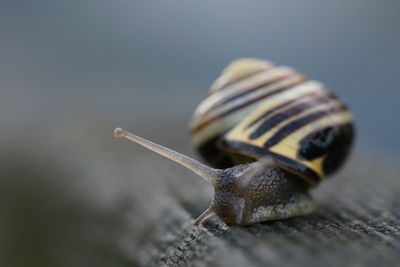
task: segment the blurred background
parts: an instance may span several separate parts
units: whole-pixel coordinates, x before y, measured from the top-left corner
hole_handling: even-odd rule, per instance
[[[122,229],[134,225],[126,205],[139,195],[140,181],[132,176],[145,175],[168,179],[171,174],[170,164],[130,144],[112,138],[112,130],[118,125],[193,156],[188,137],[187,125],[195,107],[206,95],[210,84],[230,61],[239,57],[253,57],[269,59],[277,63],[294,67],[314,79],[322,81],[347,102],[356,117],[357,141],[355,153],[380,155],[379,159],[400,162],[399,122],[400,78],[400,2],[396,0],[300,1],[271,0],[267,1],[172,1],[36,0],[0,0],[0,107],[2,166],[2,211],[4,218],[0,223],[5,252],[16,267],[34,261],[40,266],[89,266],[84,264],[96,260],[96,265],[130,266],[141,262],[113,252],[115,247],[128,245],[121,238]],[[30,251],[22,256],[13,255],[17,251]],[[145,154],[146,160],[133,152]],[[145,181],[151,184],[151,177]]]

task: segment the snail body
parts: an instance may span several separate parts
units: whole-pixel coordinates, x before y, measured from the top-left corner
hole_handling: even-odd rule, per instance
[[[198,226],[209,217],[216,215],[226,223],[244,225],[308,214],[312,211],[314,205],[308,189],[318,185],[320,181],[340,168],[347,156],[351,147],[353,136],[353,118],[346,105],[319,82],[309,80],[303,75],[288,67],[276,66],[270,62],[262,60],[245,58],[234,61],[224,69],[221,75],[210,88],[210,94],[198,107],[194,113],[190,126],[192,143],[202,157],[210,166],[205,165],[193,159],[134,135],[121,129],[115,131],[115,136],[123,136],[183,165],[196,173],[214,186],[215,196],[209,208],[195,221],[194,225]]]

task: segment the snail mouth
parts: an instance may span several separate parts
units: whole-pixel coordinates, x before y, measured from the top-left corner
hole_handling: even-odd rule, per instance
[[[227,206],[220,207],[216,207],[215,210],[218,217],[227,224],[236,224],[240,225],[244,222],[243,221],[245,206],[245,202],[243,198],[237,198],[232,200],[231,205]]]
[[[227,209],[225,206],[225,209],[217,211],[216,210],[216,214],[224,223],[229,224],[240,224],[240,222],[238,222],[236,217],[235,210],[231,208]]]
[[[225,223],[231,225],[241,225],[243,224],[242,219],[240,216],[217,216]]]
[[[220,218],[225,224],[232,225],[239,224],[234,218],[230,217],[220,217]]]

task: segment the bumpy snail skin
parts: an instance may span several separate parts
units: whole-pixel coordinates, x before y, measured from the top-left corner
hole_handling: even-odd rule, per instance
[[[270,220],[285,219],[294,216],[306,215],[313,210],[314,205],[306,184],[281,168],[272,162],[260,167],[257,162],[252,164],[246,164],[227,169],[221,174],[220,178],[214,186],[215,190],[215,195],[211,206],[216,215],[222,219],[225,223],[232,224],[246,225]],[[244,177],[249,169],[253,169],[249,177]]]

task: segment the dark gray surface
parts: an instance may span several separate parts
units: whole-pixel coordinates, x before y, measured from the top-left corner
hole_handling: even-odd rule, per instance
[[[388,158],[364,149],[357,149],[343,171],[321,184],[313,193],[317,203],[317,210],[309,216],[254,225],[247,227],[226,226],[216,218],[209,220],[199,232],[192,227],[193,220],[210,204],[213,189],[201,179],[188,171],[125,140],[112,138],[112,125],[102,125],[94,129],[86,125],[70,126],[66,128],[57,128],[52,131],[29,137],[24,133],[4,144],[1,171],[1,237],[1,266],[216,266],[397,266],[400,259],[400,185],[398,171]],[[191,147],[171,132],[163,132],[163,138],[152,139],[188,154]],[[162,133],[162,129],[153,127],[139,133]],[[16,146],[17,140],[24,146]],[[28,142],[29,138],[37,142]]]
[[[208,205],[209,199],[200,194],[211,190],[206,186],[193,183],[179,170],[173,170],[163,176],[177,176],[175,184],[166,183],[173,193],[169,202],[162,201],[158,202],[161,208],[140,236],[138,259],[141,264],[148,265],[165,264],[169,266],[183,265],[198,266],[288,266],[397,266],[400,259],[400,231],[399,214],[400,202],[399,197],[400,187],[398,174],[392,173],[382,163],[363,160],[358,154],[342,173],[323,184],[313,192],[318,205],[316,211],[310,216],[283,221],[269,222],[246,227],[226,226],[217,219],[209,221],[201,231],[196,231],[191,225],[195,217]],[[140,214],[147,213],[144,207]],[[138,201],[146,203],[146,198]]]

